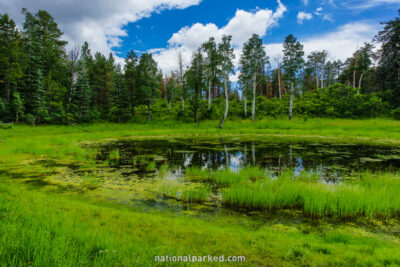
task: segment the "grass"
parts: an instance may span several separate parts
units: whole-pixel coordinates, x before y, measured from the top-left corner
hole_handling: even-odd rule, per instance
[[[57,165],[78,164],[80,169],[88,173],[83,178],[83,186],[91,190],[97,188],[102,181],[90,172],[96,165],[96,151],[85,146],[107,139],[185,137],[191,138],[195,136],[216,137],[243,135],[273,138],[302,139],[320,142],[338,142],[398,145],[400,141],[400,122],[386,119],[364,120],[342,120],[316,119],[287,121],[267,119],[253,123],[247,121],[227,122],[222,130],[217,129],[218,122],[210,121],[202,122],[198,125],[173,122],[155,122],[148,124],[103,124],[81,125],[88,133],[74,127],[60,126],[45,126],[33,127],[17,125],[10,129],[0,129],[0,266],[146,266],[161,265],[154,262],[154,255],[245,255],[247,260],[243,266],[358,266],[377,266],[400,265],[399,240],[394,234],[399,224],[396,219],[400,209],[400,175],[363,173],[356,181],[336,185],[320,184],[316,176],[302,174],[294,179],[289,171],[273,179],[265,171],[255,168],[247,168],[233,173],[226,170],[211,172],[193,168],[188,170],[185,178],[193,185],[175,184],[165,185],[160,192],[166,196],[188,203],[208,202],[214,197],[208,182],[222,189],[222,205],[235,208],[244,208],[252,210],[288,209],[296,215],[299,210],[309,217],[322,219],[306,222],[254,220],[248,217],[225,214],[205,217],[184,215],[179,216],[169,212],[144,212],[91,197],[68,191],[60,194],[39,190],[18,181],[27,181],[34,177],[47,177],[54,172],[63,171]],[[354,219],[360,215],[370,218],[385,217],[384,223],[377,222],[385,231],[370,230],[353,223],[343,223],[333,225],[324,221],[325,216]],[[146,164],[149,171],[155,168],[154,163],[149,164],[142,159],[133,159],[132,166]],[[117,150],[110,154],[107,163],[118,161],[120,156]],[[36,164],[40,160],[52,165]],[[168,172],[165,166],[161,173]],[[176,266],[172,263],[165,265]]]
[[[207,170],[203,170],[197,167],[193,167],[186,170],[185,177],[188,180],[198,181],[209,182],[215,183],[219,185],[226,186],[237,184],[245,180],[249,180],[256,181],[254,180],[264,179],[268,177],[268,175],[265,170],[263,170],[257,167],[249,167],[245,168],[235,171],[229,170],[231,169],[226,169],[214,171],[206,169]]]
[[[293,171],[289,170],[284,171],[276,177],[272,177],[262,169],[255,167],[248,167],[237,171],[227,169],[214,171],[191,168],[187,170],[185,179],[207,183],[216,183],[223,187],[222,194],[222,203],[227,207],[236,209],[243,208],[249,210],[262,210],[295,209],[303,211],[304,215],[313,218],[328,216],[344,219],[356,218],[360,216],[367,216],[371,218],[396,217],[400,215],[400,174],[386,173],[382,174],[362,173],[360,177],[353,177],[353,180],[337,184],[328,184],[320,182],[320,175],[303,172],[295,176]]]
[[[237,134],[248,135],[273,135],[301,138],[324,140],[332,141],[333,140],[355,142],[383,142],[391,144],[400,142],[400,122],[387,119],[353,120],[315,119],[286,121],[288,120],[271,120],[267,119],[254,123],[247,121],[234,122],[228,121],[222,130],[218,129],[218,123],[213,121],[206,121],[199,124],[172,122],[155,122],[148,124],[101,124],[81,125],[89,132],[84,132],[78,128],[67,126],[40,126],[36,127],[17,125],[10,129],[0,129],[0,155],[3,163],[18,162],[22,157],[31,156],[44,156],[55,158],[65,158],[84,161],[88,160],[87,152],[80,144],[81,142],[94,141],[109,138],[118,138],[131,136],[140,137],[154,137],[196,135],[216,136]],[[29,138],[25,137],[29,132]]]
[[[313,265],[336,266],[383,266],[400,264],[400,253],[398,249],[398,240],[386,234],[370,232],[350,225],[337,226],[333,228],[329,225],[320,225],[317,230],[306,224],[297,225],[267,224],[255,227],[252,221],[226,215],[204,220],[199,218],[137,212],[107,203],[82,201],[75,197],[58,195],[29,190],[20,185],[0,183],[0,262],[6,266],[160,266],[154,260],[155,255],[246,255],[246,263],[242,266],[258,266],[267,264],[273,266]],[[214,263],[215,266],[231,266],[232,264]],[[177,266],[170,263],[162,265]]]
[[[328,184],[317,182],[318,176],[303,173],[295,177],[290,176],[287,171],[281,175],[276,179],[266,179],[254,182],[250,182],[244,178],[244,182],[235,184],[224,190],[222,195],[223,203],[229,207],[236,208],[244,208],[252,210],[291,209],[298,209],[303,211],[306,216],[314,218],[328,216],[345,219],[356,218],[360,216],[376,217],[380,218],[385,217],[396,217],[400,215],[400,201],[398,197],[400,194],[400,174],[380,174],[376,175],[368,173],[364,173],[360,181],[351,183],[346,182],[339,184]]]
[[[210,187],[206,185],[194,185],[188,186],[188,185],[175,182],[169,182],[164,184],[161,188],[161,192],[162,196],[166,198],[170,198],[182,201],[188,203],[201,203],[207,201],[211,193]]]

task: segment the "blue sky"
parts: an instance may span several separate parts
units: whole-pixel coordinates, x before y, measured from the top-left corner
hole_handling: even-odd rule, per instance
[[[212,35],[219,39],[224,34],[233,34],[233,43],[237,57],[235,61],[237,66],[242,44],[255,32],[264,39],[265,48],[273,64],[273,58],[281,56],[281,44],[286,36],[292,32],[303,44],[307,55],[310,51],[327,49],[331,59],[344,59],[352,54],[356,48],[364,42],[369,42],[381,27],[380,22],[390,20],[397,16],[397,11],[400,7],[400,0],[325,0],[321,1],[307,0],[232,0],[228,1],[216,0],[61,0],[0,0],[0,13],[9,13],[21,26],[24,18],[19,11],[24,7],[33,12],[42,9],[49,11],[55,18],[69,43],[68,49],[82,45],[84,41],[88,41],[93,52],[98,51],[105,54],[114,53],[118,62],[123,63],[123,59],[130,49],[139,52],[151,51],[165,74],[176,69],[176,53],[181,52],[187,65],[190,61],[192,52]]]
[[[275,10],[278,5],[276,1],[258,0],[249,0],[245,1],[237,0],[224,1],[218,0],[203,0],[200,5],[190,7],[182,10],[167,10],[126,26],[129,36],[123,39],[123,46],[114,50],[124,54],[130,49],[144,51],[155,48],[165,47],[172,35],[184,27],[193,25],[195,23],[203,23],[201,24],[213,23],[220,27],[226,25],[235,14],[237,9],[254,12],[257,8]],[[341,4],[333,4],[332,1],[315,1],[309,0],[308,5],[300,0],[283,0],[282,3],[286,6],[287,11],[283,17],[279,20],[278,24],[267,31],[266,35],[263,39],[265,43],[271,43],[282,42],[287,34],[291,33],[300,38],[306,38],[333,31],[340,25],[359,21],[378,24],[382,21],[386,21],[394,17],[397,13],[396,4],[383,4],[369,8],[360,9],[347,7]],[[303,12],[311,14],[312,18],[299,23],[297,16],[299,12]],[[318,8],[322,8],[321,15],[315,15]],[[400,2],[397,7],[400,8]]]

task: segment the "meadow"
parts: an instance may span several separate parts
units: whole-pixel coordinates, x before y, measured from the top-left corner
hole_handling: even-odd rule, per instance
[[[103,183],[90,175],[82,176],[82,187],[67,185],[59,186],[53,176],[62,176],[66,166],[76,165],[79,170],[98,170],[97,151],[87,146],[112,140],[180,137],[207,136],[253,136],[292,140],[309,140],[331,143],[354,143],[396,146],[400,143],[400,122],[388,119],[362,120],[299,119],[292,121],[271,119],[252,123],[247,121],[235,122],[228,121],[222,130],[217,128],[218,122],[210,121],[194,124],[171,122],[156,122],[145,124],[115,124],[105,123],[71,126],[33,126],[15,125],[9,129],[0,129],[0,266],[173,266],[177,264],[154,262],[156,255],[182,255],[245,256],[247,261],[236,265],[251,266],[377,266],[400,265],[399,241],[398,237],[400,202],[397,197],[400,192],[400,176],[395,172],[355,172],[338,184],[323,183],[317,175],[308,173],[293,174],[293,170],[287,170],[275,176],[257,167],[247,167],[238,171],[222,170],[211,171],[194,167],[188,168],[182,180],[163,183],[152,189],[161,198],[180,203],[181,207],[199,207],[203,204],[216,205],[225,211],[217,214],[197,213],[195,209],[176,212],[166,209],[141,209],[97,196],[102,192],[94,190]],[[121,156],[118,151],[111,151],[107,164],[118,161]],[[210,265],[232,265],[227,262]],[[138,158],[132,164],[142,164]],[[39,185],[31,181],[43,181]],[[149,170],[156,166],[149,164]],[[166,172],[167,167],[159,173]]]

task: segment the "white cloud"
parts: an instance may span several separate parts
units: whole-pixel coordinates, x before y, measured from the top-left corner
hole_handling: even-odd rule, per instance
[[[266,35],[268,29],[274,26],[286,11],[286,7],[278,0],[278,9],[274,12],[268,9],[259,9],[253,12],[249,12],[242,10],[237,10],[236,14],[224,27],[220,28],[213,23],[206,24],[196,23],[189,27],[185,27],[173,34],[168,43],[170,47],[154,54],[154,58],[158,61],[160,67],[164,73],[169,73],[177,69],[177,61],[176,57],[177,51],[182,51],[186,64],[190,64],[191,55],[193,51],[199,47],[211,37],[215,37],[218,42],[223,35],[232,35],[232,44],[235,49],[235,53],[236,57],[234,61],[236,67],[238,64],[242,45],[255,33],[263,37]]]
[[[309,1],[307,0],[302,0],[304,4],[304,5],[308,5],[309,3]]]
[[[167,9],[183,9],[193,5],[199,4],[202,0],[100,0],[15,0],[0,0],[0,8],[1,12],[7,12],[21,25],[23,21],[23,17],[20,12],[23,7],[27,7],[29,11],[34,12],[40,9],[46,10],[55,18],[61,29],[65,34],[64,38],[69,41],[71,46],[78,45],[82,45],[84,41],[88,41],[92,50],[107,54],[111,52],[113,48],[121,45],[121,37],[126,36],[127,32],[124,28],[128,23],[137,21],[145,17],[149,17],[152,13],[161,11]]]
[[[304,20],[310,20],[312,19],[312,15],[311,13],[307,13],[302,11],[298,13],[297,18],[299,24],[302,24]]]
[[[357,45],[361,45],[365,42],[370,42],[378,30],[378,28],[369,24],[361,22],[355,22],[357,23],[352,23],[339,27],[336,31],[322,35],[299,40],[304,46],[306,56],[313,51],[326,49],[329,53],[329,57],[332,59],[337,59],[344,60],[352,55],[357,48]],[[282,54],[282,44],[275,43],[265,45],[267,53],[271,59]]]
[[[322,16],[324,14],[320,13],[324,10],[323,9],[322,7],[318,7],[315,12],[314,14],[318,16]]]
[[[393,5],[400,4],[400,0],[347,0],[349,1],[345,1],[341,4],[347,8],[356,9],[367,9],[378,6],[383,5]]]

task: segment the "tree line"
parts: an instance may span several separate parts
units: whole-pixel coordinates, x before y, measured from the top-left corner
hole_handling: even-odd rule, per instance
[[[185,68],[182,54],[178,53],[176,59],[178,67],[174,72],[164,75],[151,54],[145,52],[139,56],[132,50],[127,54],[124,65],[117,64],[112,54],[105,56],[98,52],[92,53],[87,42],[81,47],[66,51],[67,42],[62,39],[63,34],[52,16],[43,9],[34,14],[23,8],[25,19],[22,29],[18,29],[14,21],[6,14],[0,14],[0,122],[23,122],[35,125],[39,124],[76,122],[81,123],[102,120],[121,122],[153,118],[192,119],[197,122],[202,119],[219,119],[221,128],[230,113],[230,118],[247,118],[250,106],[252,120],[264,116],[288,116],[290,120],[293,115],[343,117],[400,116],[400,21],[398,17],[383,24],[383,30],[378,32],[372,43],[366,43],[355,51],[353,55],[345,61],[331,60],[327,51],[314,51],[305,58],[304,47],[292,34],[284,39],[282,55],[272,59],[268,58],[262,39],[255,33],[243,46],[239,69],[235,69],[233,62],[235,55],[230,36],[223,36],[218,43],[213,36],[193,53],[190,65]],[[239,82],[231,82],[229,77],[239,71]]]

